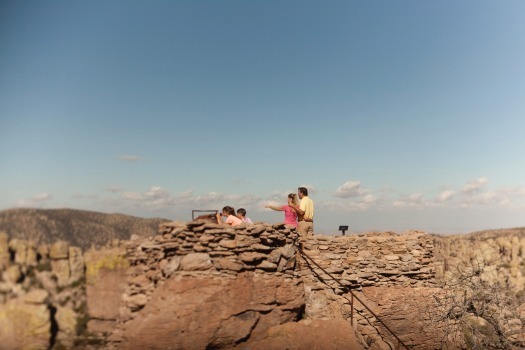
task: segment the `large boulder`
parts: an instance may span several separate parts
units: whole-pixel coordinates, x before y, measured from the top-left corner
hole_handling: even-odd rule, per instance
[[[40,300],[30,298],[25,301],[21,299],[12,300],[0,306],[0,348],[13,350],[24,349],[46,349],[50,347],[51,333],[51,323],[50,312],[47,305],[40,303]]]
[[[81,248],[77,247],[70,246],[68,252],[69,257],[70,277],[70,283],[74,283],[78,281],[83,278],[85,274],[84,270],[85,266],[82,252]]]
[[[84,254],[84,260],[86,267],[86,286],[87,308],[90,317],[99,320],[115,321],[119,316],[119,309],[122,296],[127,286],[126,277],[126,271],[129,266],[129,263],[125,256],[125,249],[120,247],[114,247],[97,250],[90,250]]]
[[[74,342],[76,335],[77,323],[78,315],[71,309],[66,307],[62,307],[58,306],[56,311],[55,318],[59,332],[58,332],[56,340],[58,342],[67,348],[74,348]]]
[[[156,289],[147,305],[138,313],[136,317],[124,325],[121,349],[164,349],[168,348],[187,349],[226,349],[253,336],[264,333],[271,327],[291,321],[296,321],[300,316],[304,308],[304,288],[300,280],[282,277],[257,275],[250,273],[243,273],[234,278],[205,278],[174,276]]]
[[[9,251],[8,240],[8,236],[6,232],[4,231],[0,231],[0,271],[1,271],[7,267],[9,263],[10,254]]]
[[[61,240],[52,244],[50,248],[49,255],[51,259],[66,259],[68,258],[69,246],[67,242],[62,240]]]

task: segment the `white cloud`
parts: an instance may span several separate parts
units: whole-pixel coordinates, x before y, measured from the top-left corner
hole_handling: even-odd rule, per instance
[[[451,200],[455,197],[456,193],[455,191],[448,190],[444,190],[438,195],[437,200],[439,202],[444,203],[442,202],[447,202]]]
[[[145,197],[141,194],[136,192],[123,192],[122,197],[122,198],[130,200],[141,200]]]
[[[193,189],[191,189],[180,193],[178,196],[181,198],[191,198],[193,195],[193,191],[194,193]]]
[[[351,202],[345,201],[322,201],[316,202],[316,211],[321,212],[328,213],[332,212],[347,213],[366,210],[370,208],[374,204],[376,204],[376,199],[371,197],[368,197],[365,199],[358,201]]]
[[[351,198],[360,197],[364,195],[367,191],[361,188],[361,182],[359,181],[355,181],[351,180],[346,182],[337,188],[333,195],[340,198]]]
[[[35,195],[28,199],[21,199],[16,202],[15,206],[20,207],[40,207],[42,206],[53,198],[51,194],[49,193],[41,193]]]
[[[372,194],[368,194],[363,197],[363,203],[370,204],[372,204],[376,202],[377,201],[376,197]]]
[[[487,177],[482,177],[468,182],[462,189],[462,195],[460,203],[460,206],[465,208],[478,205],[487,206],[505,206],[512,203],[511,198],[513,196],[519,196],[520,192],[523,188],[518,187],[506,188],[502,188],[491,190],[486,190],[485,188],[488,181]]]
[[[510,200],[507,195],[499,191],[489,191],[479,195],[478,201],[482,204],[489,205],[493,204],[497,206],[502,206],[506,205],[510,203]]]
[[[45,201],[51,199],[52,197],[50,193],[41,193],[33,196],[32,199],[36,201]]]
[[[249,207],[253,210],[264,210],[263,200],[259,197],[253,195],[223,194],[216,192],[211,192],[201,195],[196,195],[192,189],[173,195],[167,190],[158,186],[153,186],[143,193],[135,192],[123,192],[121,195],[121,200],[131,202],[135,208],[141,208],[152,211],[183,212],[191,212],[191,210],[218,210],[227,205],[237,208],[242,207]]]
[[[470,181],[463,187],[462,191],[464,195],[473,195],[480,192],[483,187],[485,186],[488,181],[489,180],[485,177],[480,177],[480,178]]]
[[[145,196],[151,198],[159,199],[160,198],[167,198],[170,196],[169,191],[157,186],[152,186],[149,191],[145,192]]]
[[[365,194],[358,202],[352,203],[355,209],[364,210],[368,209],[373,206],[378,204],[378,199],[372,194]]]
[[[149,190],[143,193],[133,192],[122,192],[122,198],[128,200],[134,201],[136,204],[153,210],[166,209],[170,206],[174,205],[174,198],[170,195],[169,191],[162,188],[158,186],[152,186]]]
[[[348,180],[336,189],[331,200],[322,196],[314,196],[316,211],[320,215],[343,215],[347,213],[367,211],[388,210],[396,208],[404,212],[408,212],[425,208],[450,208],[483,206],[492,207],[508,206],[525,202],[525,187],[510,187],[491,190],[486,189],[488,181],[486,178],[482,177],[469,182],[464,185],[442,187],[434,193],[430,192],[419,192],[408,195],[400,195],[393,189],[389,187],[376,190],[363,188],[361,182],[356,180]],[[220,210],[223,206],[228,205],[237,209],[243,207],[255,217],[264,218],[271,220],[275,216],[263,207],[267,204],[278,206],[286,204],[288,193],[296,193],[296,189],[275,191],[263,196],[251,194],[234,194],[215,192],[200,194],[191,189],[175,193],[159,186],[152,186],[143,192],[125,191],[118,186],[110,186],[107,190],[117,194],[101,200],[105,207],[110,207],[114,210],[137,213],[137,215],[147,215],[148,211],[163,217],[175,217],[183,219],[191,218],[191,210]],[[311,190],[314,186],[304,185]]]
[[[408,196],[409,197],[404,197],[397,200],[393,202],[393,206],[396,207],[421,207],[427,204],[424,199],[424,198],[423,194],[419,193],[415,193]]]
[[[469,207],[474,205],[478,205],[491,206],[489,205],[498,206],[503,206],[507,205],[511,203],[511,201],[506,191],[502,190],[495,190],[493,191],[488,191],[479,193],[475,195],[464,198],[461,204],[462,207]]]
[[[137,162],[142,160],[143,159],[139,156],[133,155],[120,155],[116,158],[121,161],[132,162]]]

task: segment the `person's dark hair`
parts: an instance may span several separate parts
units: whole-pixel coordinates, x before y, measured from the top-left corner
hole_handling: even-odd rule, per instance
[[[299,192],[305,196],[308,196],[308,192],[307,188],[303,187],[299,187],[298,190]]]
[[[223,212],[225,212],[229,215],[235,215],[235,211],[233,207],[228,206],[224,206],[226,207],[223,207]]]
[[[240,208],[237,210],[237,214],[242,214],[240,215],[246,216],[246,210],[244,208]]]

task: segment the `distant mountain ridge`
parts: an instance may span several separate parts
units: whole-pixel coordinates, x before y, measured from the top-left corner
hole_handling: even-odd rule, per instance
[[[162,218],[143,218],[121,214],[108,214],[99,212],[73,209],[48,209],[19,208],[0,211],[0,231],[6,231],[10,238],[20,238],[34,241],[38,243],[50,243],[59,240],[65,240],[71,245],[77,246],[88,250],[92,245],[96,247],[102,246],[115,239],[129,239],[133,233],[143,237],[151,236],[157,234],[159,225],[170,220]]]

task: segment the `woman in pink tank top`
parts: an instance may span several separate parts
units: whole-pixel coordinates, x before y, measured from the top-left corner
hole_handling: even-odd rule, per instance
[[[281,206],[277,206],[267,205],[264,207],[277,211],[284,211],[285,219],[284,224],[293,226],[297,228],[298,226],[298,218],[297,214],[294,209],[289,205],[292,204],[298,207],[299,203],[296,194],[290,193],[288,196],[288,204]]]

